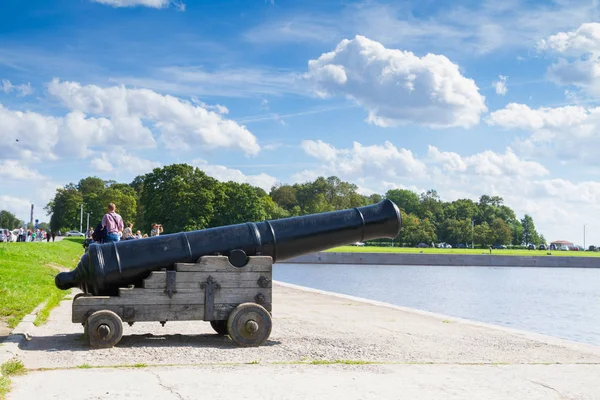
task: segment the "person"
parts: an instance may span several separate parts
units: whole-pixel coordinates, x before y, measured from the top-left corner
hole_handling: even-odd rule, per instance
[[[139,230],[138,230],[135,236],[136,239],[141,239],[142,237],[141,231]]]
[[[133,233],[132,230],[133,225],[132,223],[128,223],[123,232],[123,239],[125,240],[129,240],[134,239]]]
[[[163,232],[163,228],[161,224],[154,223],[153,222],[150,236],[158,236]]]
[[[53,230],[51,234],[52,238],[53,243],[55,241],[55,237],[56,235],[54,231]]]
[[[86,237],[87,238],[89,239],[93,237],[92,236],[94,232],[94,230],[92,226],[90,226],[87,232]]]
[[[101,224],[106,233],[104,240],[106,242],[118,242],[120,239],[119,235],[123,230],[124,226],[122,218],[119,214],[116,213],[116,207],[114,203],[110,203],[107,207],[107,212],[104,216]]]
[[[50,231],[46,231],[46,240],[48,244],[50,241],[51,235]]]

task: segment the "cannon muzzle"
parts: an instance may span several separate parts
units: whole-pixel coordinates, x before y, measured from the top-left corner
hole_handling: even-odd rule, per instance
[[[111,295],[116,293],[119,287],[138,284],[149,275],[151,271],[172,268],[175,263],[195,262],[202,256],[220,254],[232,257],[261,255],[272,257],[273,262],[356,242],[384,238],[395,238],[401,230],[401,215],[397,206],[391,201],[386,199],[376,204],[356,208],[253,223],[245,223],[194,231],[163,235],[149,238],[90,245],[73,271],[60,273],[55,278],[56,287],[64,290],[79,286],[84,292],[96,295]]]

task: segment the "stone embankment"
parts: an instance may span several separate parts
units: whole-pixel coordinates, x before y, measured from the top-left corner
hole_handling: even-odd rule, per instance
[[[505,256],[492,253],[492,255],[483,254],[479,255],[439,254],[373,253],[354,252],[350,253],[338,252],[317,252],[278,262],[279,263],[337,264],[391,265],[452,266],[485,266],[508,267],[544,267],[567,268],[600,268],[600,257],[516,256]]]

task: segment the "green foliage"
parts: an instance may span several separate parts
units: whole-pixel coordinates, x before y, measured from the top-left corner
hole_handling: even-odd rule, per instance
[[[289,185],[279,184],[271,188],[270,194],[260,188],[234,182],[220,182],[208,176],[198,168],[185,164],[173,164],[136,177],[129,185],[93,177],[82,178],[77,185],[70,184],[58,190],[55,197],[45,209],[52,214],[51,225],[53,229],[78,228],[80,203],[85,203],[85,212],[92,212],[90,223],[94,227],[104,214],[108,203],[114,202],[125,221],[134,223],[134,229],[149,233],[152,223],[162,223],[165,233],[179,232],[267,219],[276,219],[357,207],[379,202],[384,197],[396,203],[402,211],[404,218],[402,233],[394,243],[411,245],[441,241],[455,246],[460,243],[469,244],[474,236],[480,245],[499,244],[521,245],[529,242],[538,244],[542,238],[536,231],[530,216],[518,221],[513,210],[504,204],[502,197],[482,195],[477,202],[470,199],[460,199],[450,202],[443,201],[437,191],[432,189],[420,194],[404,189],[388,190],[385,195],[375,194],[367,196],[360,194],[357,186],[333,176],[319,177],[313,181]]]
[[[421,207],[419,196],[415,193],[409,190],[399,189],[395,189],[387,191],[384,197],[392,201],[401,209],[408,214],[413,214],[417,215],[420,214],[420,205]]]
[[[4,376],[23,375],[26,371],[22,361],[18,359],[14,358],[0,365],[0,373]]]
[[[225,206],[226,195],[223,186],[200,170],[187,164],[176,164],[154,169],[152,173],[146,175],[143,182],[143,190],[140,195],[140,203],[144,208],[145,220],[147,224],[158,223],[162,224],[165,233],[203,229],[209,227],[215,218],[215,210],[223,210]],[[151,226],[142,226],[142,231],[149,231]]]
[[[14,214],[10,212],[5,210],[1,210],[0,213],[0,228],[13,229],[18,228],[20,225],[20,221]]]

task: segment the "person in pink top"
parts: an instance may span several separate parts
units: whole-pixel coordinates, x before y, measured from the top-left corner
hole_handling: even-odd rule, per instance
[[[107,208],[108,213],[103,216],[102,223],[102,229],[106,228],[106,234],[104,242],[117,242],[120,240],[119,236],[119,232],[123,232],[124,225],[122,217],[116,213],[116,207],[114,203],[110,203]]]

